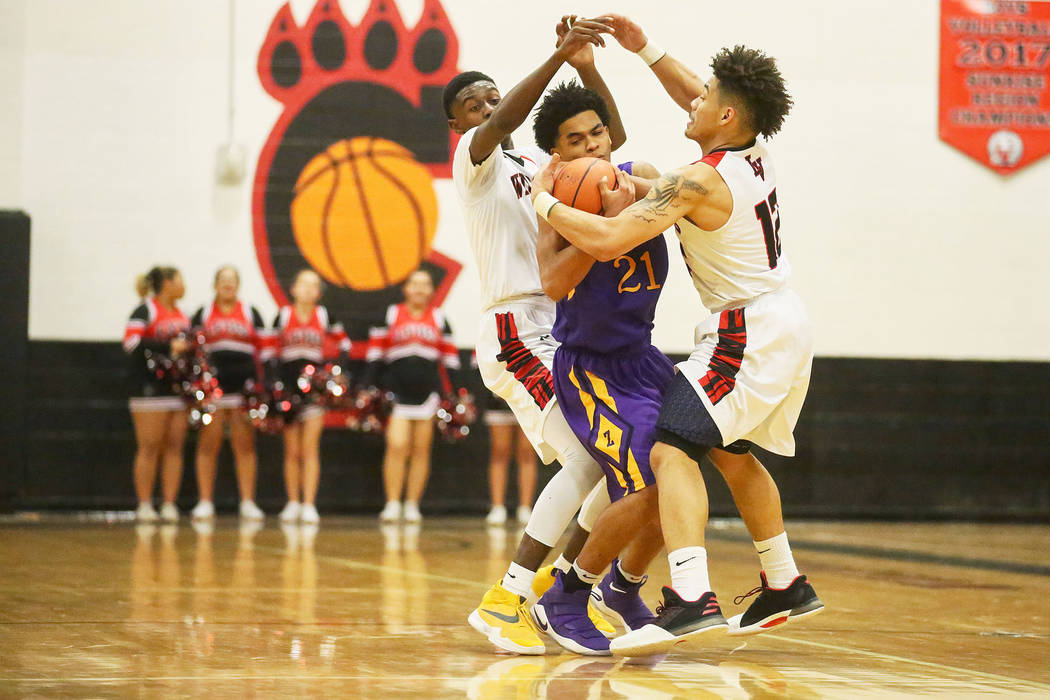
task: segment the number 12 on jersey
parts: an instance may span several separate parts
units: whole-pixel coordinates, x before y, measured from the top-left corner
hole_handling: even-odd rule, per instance
[[[770,269],[776,268],[781,251],[781,241],[779,236],[780,222],[780,216],[777,202],[776,187],[770,193],[767,200],[761,202],[755,206],[756,215],[762,226],[768,260]]]

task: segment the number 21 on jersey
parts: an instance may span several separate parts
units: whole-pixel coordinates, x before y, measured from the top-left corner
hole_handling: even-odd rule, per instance
[[[613,264],[615,268],[619,269],[622,263],[626,268],[618,284],[617,290],[619,294],[637,292],[642,289],[642,282],[636,281],[632,284],[627,284],[634,274],[638,264],[630,255],[621,255],[615,259]],[[648,278],[648,283],[645,290],[658,290],[661,286],[656,280],[655,275],[649,251],[645,251],[638,259],[644,264]]]
[[[760,202],[755,206],[756,215],[762,226],[767,256],[770,269],[776,269],[781,252],[781,241],[779,236],[780,222],[780,215],[777,202],[776,187],[770,193],[767,199]]]

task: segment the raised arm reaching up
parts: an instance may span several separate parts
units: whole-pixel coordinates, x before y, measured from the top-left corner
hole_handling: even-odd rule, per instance
[[[692,102],[700,93],[705,82],[686,66],[662,49],[651,42],[639,25],[624,15],[611,14],[607,18],[617,40],[624,48],[639,55],[649,66],[660,81],[667,93],[682,109],[689,111]]]
[[[609,119],[607,125],[613,150],[620,148],[627,140],[626,131],[611,91],[595,65],[593,46],[587,43],[566,60],[576,70],[584,86],[597,92],[606,104],[609,111]],[[558,42],[559,46],[576,22],[581,21],[574,15],[567,15],[562,17],[557,27]]]
[[[602,35],[613,31],[605,18],[577,20],[567,32],[564,39],[551,56],[539,67],[521,81],[500,99],[498,92],[491,83],[476,82],[464,88],[478,94],[458,96],[467,109],[491,109],[491,115],[482,122],[475,132],[469,148],[471,159],[475,164],[483,161],[524,122],[557,71],[566,60],[584,46],[590,44],[606,46]]]

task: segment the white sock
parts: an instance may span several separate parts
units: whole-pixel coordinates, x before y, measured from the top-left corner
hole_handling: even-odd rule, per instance
[[[505,589],[526,599],[531,593],[531,585],[536,573],[516,563],[512,562],[502,580],[502,585]]]
[[[565,558],[564,554],[560,554],[556,560],[553,565],[555,569],[562,571],[563,573],[567,573],[569,569],[573,566],[572,562],[571,562]]]
[[[672,589],[685,601],[696,601],[705,593],[711,590],[708,572],[706,551],[704,547],[693,546],[678,549],[668,554],[671,575]]]
[[[635,584],[641,583],[644,578],[644,575],[636,575],[628,573],[623,567],[621,562],[617,561],[617,570],[622,577],[630,583]]]
[[[600,576],[587,571],[581,568],[577,562],[573,562],[572,567],[577,576],[582,582],[593,586],[600,580]]]
[[[782,532],[774,537],[765,540],[753,542],[759,555],[761,566],[766,576],[767,582],[770,588],[781,589],[788,587],[794,579],[800,575],[792,555],[786,532]]]

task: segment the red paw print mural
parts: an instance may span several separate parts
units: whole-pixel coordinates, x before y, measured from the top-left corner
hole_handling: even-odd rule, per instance
[[[416,27],[406,27],[393,0],[374,0],[357,26],[350,24],[336,0],[319,0],[304,25],[297,25],[287,3],[277,12],[258,55],[257,71],[263,88],[285,106],[260,153],[253,190],[253,228],[258,261],[276,302],[284,304],[295,274],[305,266],[316,270],[329,284],[324,303],[352,329],[364,329],[389,304],[401,300],[400,283],[420,265],[431,272],[437,286],[436,302],[442,302],[462,266],[431,248],[439,212],[432,179],[450,177],[452,146],[441,101],[442,87],[457,73],[458,41],[439,0],[427,0]]]

